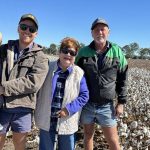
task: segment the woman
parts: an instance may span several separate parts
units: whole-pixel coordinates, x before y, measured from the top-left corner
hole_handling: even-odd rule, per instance
[[[83,70],[74,64],[75,58],[77,54],[79,48],[79,44],[75,39],[71,38],[64,38],[61,43],[60,48],[59,55],[59,59],[56,61],[50,62],[49,67],[49,72],[45,81],[38,95],[36,112],[35,113],[35,120],[37,125],[40,129],[40,150],[53,150],[56,143],[56,137],[58,132],[58,150],[74,150],[75,142],[75,135],[74,133],[78,130],[78,126],[80,115],[81,110],[83,106],[87,103],[89,96],[87,85],[85,79]]]

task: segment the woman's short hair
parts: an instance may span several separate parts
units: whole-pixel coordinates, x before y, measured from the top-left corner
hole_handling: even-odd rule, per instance
[[[77,51],[76,52],[79,50],[80,46],[78,42],[78,41],[73,38],[69,37],[64,38],[61,42],[60,49],[61,52],[61,49],[69,48],[73,48]]]

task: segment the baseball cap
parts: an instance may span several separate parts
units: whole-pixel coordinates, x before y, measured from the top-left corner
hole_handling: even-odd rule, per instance
[[[107,26],[109,29],[108,23],[106,22],[107,21],[101,18],[98,18],[92,23],[91,30],[93,30],[97,24],[103,24]]]
[[[31,14],[24,14],[20,19],[19,23],[24,20],[28,19],[34,22],[38,30],[38,22],[35,16]]]

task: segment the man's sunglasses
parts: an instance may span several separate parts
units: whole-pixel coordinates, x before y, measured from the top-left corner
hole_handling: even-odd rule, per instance
[[[25,31],[29,28],[30,33],[35,33],[37,30],[37,28],[33,26],[29,26],[25,24],[19,24],[20,29],[23,31]]]
[[[61,52],[65,54],[69,54],[68,53],[72,56],[76,56],[77,54],[77,52],[66,48],[65,49],[61,49]]]

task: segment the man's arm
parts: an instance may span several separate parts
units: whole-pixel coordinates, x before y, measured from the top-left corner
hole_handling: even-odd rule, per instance
[[[121,53],[120,60],[120,67],[117,74],[116,89],[117,96],[118,100],[118,104],[116,106],[116,116],[120,116],[123,112],[125,102],[126,104],[127,98],[127,90],[128,74],[128,66],[127,61],[123,53]]]
[[[4,93],[2,93],[6,96],[18,95],[34,93],[38,91],[42,85],[46,77],[48,70],[48,58],[43,55],[42,57],[41,55],[36,58],[35,57],[35,61],[32,67],[32,69],[27,75],[20,77],[16,79],[13,79],[8,81],[4,81],[2,84],[2,85],[4,88]]]

